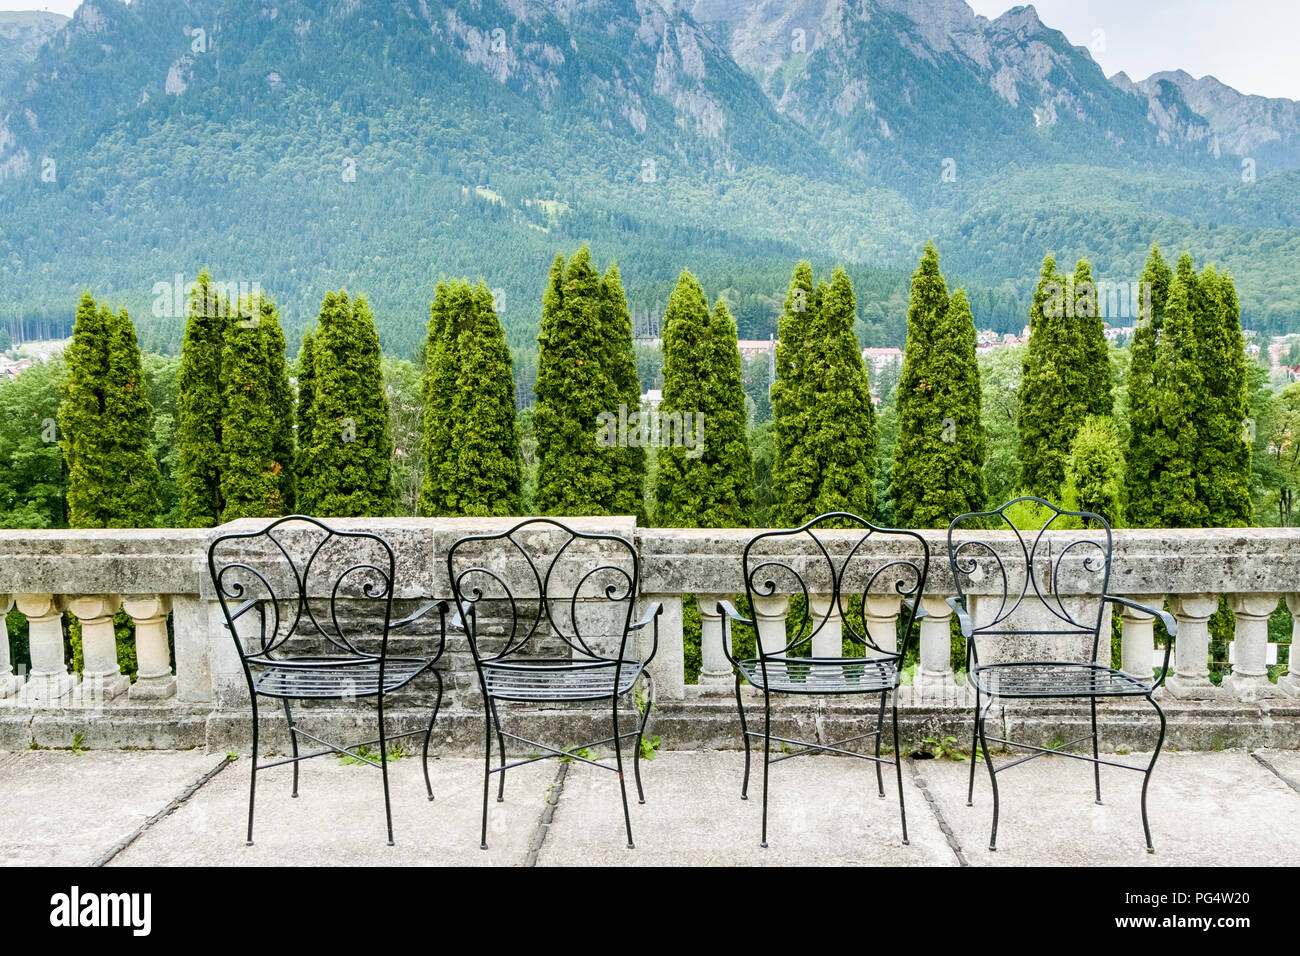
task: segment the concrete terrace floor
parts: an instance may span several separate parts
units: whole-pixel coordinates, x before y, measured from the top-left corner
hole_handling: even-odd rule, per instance
[[[0,753],[0,800],[10,824],[0,830],[0,864],[9,866],[431,865],[923,865],[1129,865],[1152,866],[1279,865],[1300,862],[1300,751],[1162,753],[1149,790],[1155,855],[1146,853],[1137,805],[1142,774],[1102,768],[1103,806],[1093,804],[1091,766],[1065,757],[1042,757],[999,776],[1002,814],[997,853],[987,851],[992,802],[986,769],[977,765],[975,806],[965,806],[966,761],[906,760],[903,768],[910,846],[902,845],[894,768],[886,768],[886,799],[878,798],[872,765],[843,757],[811,756],[773,766],[768,849],[760,849],[761,763],[757,758],[748,802],[738,799],[744,756],[738,751],[662,752],[642,767],[648,802],[639,807],[629,773],[635,849],[626,849],[616,776],[585,764],[544,761],[510,771],[504,803],[491,802],[487,852],[479,848],[481,760],[445,757],[430,762],[436,801],[427,801],[418,756],[390,764],[396,846],[385,845],[381,777],[376,769],[323,758],[303,763],[299,799],[290,799],[290,767],[259,774],[255,846],[244,845],[249,762],[199,751],[31,751]],[[1133,753],[1116,759],[1144,762],[1147,755]]]

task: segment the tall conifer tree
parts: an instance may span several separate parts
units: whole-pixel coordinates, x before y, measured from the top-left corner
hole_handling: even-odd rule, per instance
[[[261,303],[241,303],[238,320],[231,323],[226,330],[221,365],[222,372],[221,417],[222,457],[220,472],[221,522],[247,517],[271,517],[282,513],[283,503],[279,473],[274,466],[277,427],[271,402],[272,386],[267,372],[268,328],[261,320]]]
[[[808,422],[815,397],[811,383],[809,337],[819,309],[818,294],[810,262],[802,261],[795,268],[778,325],[778,343],[776,349],[776,376],[771,392],[773,416],[774,450],[772,484],[776,497],[769,517],[774,525],[795,526],[813,515],[809,513],[817,494],[817,466]]]
[[[296,495],[295,509],[300,513],[315,514],[317,505],[312,479],[314,472],[311,456],[316,417],[315,411],[316,378],[314,354],[314,333],[309,329],[304,336],[297,360],[297,397],[295,415],[295,450],[293,464]]]
[[[1079,360],[1084,391],[1083,397],[1086,414],[1108,416],[1113,413],[1112,381],[1109,347],[1105,335],[1105,324],[1100,312],[1097,290],[1088,261],[1080,258],[1071,281],[1072,310],[1078,330],[1080,345]]]
[[[1163,325],[1172,277],[1172,272],[1157,247],[1154,243],[1139,282],[1138,319],[1131,346],[1127,394],[1129,435],[1125,458],[1124,516],[1129,527],[1155,527],[1158,504],[1154,499],[1153,486],[1157,463],[1157,455],[1153,443],[1156,412],[1153,376],[1158,336]]]
[[[279,319],[278,309],[273,301],[263,298],[258,303],[266,353],[265,372],[268,384],[268,397],[273,435],[271,451],[271,466],[278,479],[281,513],[292,513],[296,507],[296,487],[294,467],[295,421],[294,397],[288,373],[285,338]]]
[[[600,290],[601,302],[602,337],[605,347],[603,364],[612,382],[616,404],[614,409],[625,408],[628,416],[639,414],[641,392],[633,346],[632,325],[619,270],[612,261],[602,278]],[[611,508],[612,513],[634,515],[643,523],[646,518],[644,500],[645,471],[645,450],[639,445],[624,443],[613,449],[614,465],[614,498]]]
[[[1253,521],[1251,447],[1246,360],[1240,322],[1240,308],[1231,277],[1208,266],[1199,277],[1202,311],[1196,326],[1203,388],[1197,397],[1200,455],[1196,494],[1206,510],[1206,524],[1215,527],[1249,526]]]
[[[710,339],[708,302],[702,286],[690,272],[683,270],[669,300],[663,321],[664,384],[662,401],[658,409],[661,424],[674,421],[697,421],[696,416],[703,412],[705,429],[710,425],[707,405],[712,347]],[[656,524],[665,527],[711,526],[703,520],[712,497],[714,476],[704,455],[670,441],[671,436],[662,434],[656,478]],[[712,436],[707,436],[704,446],[706,450]]]
[[[188,318],[182,347],[176,437],[179,455],[178,479],[182,521],[186,527],[209,527],[217,522],[222,512],[220,468],[222,461],[221,409],[222,391],[221,364],[226,334],[230,321],[229,304],[220,300],[205,269],[199,276],[190,298]]]

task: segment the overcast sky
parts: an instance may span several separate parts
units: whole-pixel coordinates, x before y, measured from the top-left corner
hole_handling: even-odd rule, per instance
[[[1300,35],[1300,3],[1295,0],[1038,0],[1035,5],[1043,22],[1065,33],[1073,43],[1089,48],[1108,76],[1122,69],[1136,80],[1161,70],[1183,69],[1197,77],[1210,74],[1243,92],[1300,99],[1300,61],[1297,57],[1297,39]],[[0,0],[0,9],[45,9],[71,14],[81,0]],[[977,12],[993,18],[1016,4],[1003,0],[967,0]]]

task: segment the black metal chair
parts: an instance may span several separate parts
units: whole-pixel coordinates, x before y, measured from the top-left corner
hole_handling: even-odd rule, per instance
[[[423,768],[429,800],[433,799],[428,767],[429,740],[442,699],[442,676],[430,667],[440,658],[445,644],[446,602],[430,601],[404,620],[391,621],[396,560],[389,544],[376,534],[335,530],[315,518],[295,515],[281,518],[257,530],[221,535],[208,548],[208,567],[226,622],[236,643],[248,685],[252,709],[252,744],[247,843],[252,846],[257,772],[289,763],[293,764],[293,798],[298,795],[300,761],[336,753],[382,770],[388,845],[394,843],[388,776],[388,743],[423,732]],[[350,700],[368,697],[377,699],[378,738],[340,747],[301,728],[292,714],[290,700]],[[436,684],[436,696],[427,729],[389,735],[385,727],[384,698],[404,687],[428,669]],[[259,697],[281,700],[290,733],[292,758],[259,764]],[[389,633],[408,625],[435,608],[441,619],[438,644],[429,657],[401,657],[388,654]],[[289,654],[285,645],[291,639],[320,653]],[[306,754],[299,753],[299,736],[327,748]],[[256,614],[254,625],[241,635],[237,622],[251,610]],[[379,744],[377,761],[361,750]]]
[[[485,708],[485,761],[481,847],[487,849],[488,800],[492,773],[500,774],[497,801],[503,800],[506,770],[551,757],[566,758],[618,773],[628,845],[633,847],[622,751],[623,739],[636,737],[633,765],[639,803],[645,803],[639,764],[645,731],[654,701],[654,684],[646,668],[657,650],[659,603],[652,603],[636,623],[631,622],[639,586],[639,561],[632,543],[617,535],[585,533],[550,518],[523,520],[506,532],[461,537],[448,552],[448,569],[453,593],[476,665]],[[612,712],[612,736],[583,745],[560,748],[502,730],[497,701],[533,703],[608,702]],[[630,701],[642,708],[637,731],[620,731],[619,701]],[[628,638],[651,624],[653,636],[648,655],[628,657]],[[507,763],[507,738],[545,753]],[[583,755],[583,750],[613,743],[614,767]],[[644,701],[637,701],[633,693],[641,676],[649,686]],[[492,767],[492,741],[494,729],[499,749],[499,766]]]
[[[743,553],[742,567],[746,593],[752,606],[755,599],[789,592],[793,599],[782,647],[765,647],[756,635],[754,657],[736,657],[724,633],[724,648],[735,669],[735,691],[746,757],[741,799],[747,799],[751,757],[750,737],[762,737],[764,749],[762,847],[767,847],[768,774],[773,763],[812,752],[829,752],[874,761],[880,798],[885,798],[882,764],[896,767],[903,843],[908,844],[899,741],[896,693],[913,623],[925,615],[919,605],[929,568],[929,547],[922,537],[914,532],[877,527],[859,516],[837,511],[822,515],[797,528],[760,533],[749,541]],[[771,733],[771,698],[773,694],[832,695],[880,695],[876,730],[826,744],[775,737]],[[865,603],[869,597],[898,597],[902,626],[894,648],[879,645],[865,626]],[[842,622],[842,634],[863,656],[802,656],[812,648],[813,639],[837,615]],[[764,692],[764,732],[748,730],[741,690],[742,679]],[[894,759],[881,758],[884,712],[892,693]],[[758,630],[753,620],[743,617],[729,601],[718,602],[727,627],[736,622]],[[874,737],[874,756],[845,749],[845,745]],[[804,748],[772,758],[772,741]],[[813,610],[809,595],[820,595],[825,604],[824,614]],[[823,540],[825,533],[836,525],[851,529]],[[832,556],[830,546],[836,546],[843,559]]]
[[[972,806],[977,742],[988,770],[993,794],[993,818],[989,849],[995,851],[999,816],[997,774],[1049,752],[1092,762],[1097,804],[1101,804],[1100,765],[1143,771],[1141,813],[1148,851],[1154,853],[1146,807],[1148,784],[1165,737],[1166,719],[1153,693],[1164,683],[1177,622],[1166,611],[1108,593],[1112,553],[1112,531],[1107,521],[1097,513],[1065,510],[1041,498],[1025,496],[990,511],[966,513],[952,520],[948,533],[949,561],[959,597],[948,599],[966,640],[968,677],[975,689],[974,725],[967,806]],[[998,699],[1086,699],[1090,705],[1092,733],[1052,748],[987,736],[987,713]],[[1129,674],[1109,666],[1110,640],[1101,641],[1106,604],[1126,606],[1160,618],[1170,635],[1159,677]],[[1153,706],[1159,719],[1159,733],[1154,751],[1146,767],[1100,758],[1096,700],[1143,696]],[[1059,647],[1073,643],[1090,650],[1087,660],[1078,652],[1070,659],[980,661],[980,640],[987,648],[994,643]],[[1006,513],[1021,505],[1045,510],[1041,525],[1023,533]],[[1031,751],[996,769],[990,757],[989,742]],[[980,533],[990,529],[1010,531],[1010,560]],[[1092,756],[1074,753],[1069,749],[1091,740]],[[1098,661],[1099,649],[1108,663]],[[981,613],[985,601],[990,613]]]

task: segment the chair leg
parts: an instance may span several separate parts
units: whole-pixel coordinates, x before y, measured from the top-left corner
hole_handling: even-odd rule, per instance
[[[645,702],[645,709],[642,716],[636,743],[636,751],[634,755],[634,773],[638,794],[638,803],[644,804],[645,800],[639,765],[642,751],[645,732],[654,702],[654,682],[652,677],[646,672],[645,679],[649,686],[649,690]]]
[[[635,848],[631,831],[630,814],[627,797],[619,728],[618,703],[618,697],[616,693],[612,698],[613,743],[614,742],[617,769],[626,828],[628,848]]]
[[[904,790],[901,766],[902,757],[899,738],[897,699],[897,693],[895,690],[892,708],[892,715],[894,746],[894,753],[900,805],[900,817],[902,829],[903,845],[909,845],[906,820]]]
[[[972,722],[972,741],[969,774],[967,807],[973,806],[973,791],[975,776],[976,757],[978,745],[980,701],[980,690],[976,686],[975,705]]]
[[[491,744],[493,729],[491,698],[487,696],[485,691],[485,754],[483,796],[481,842],[481,849],[488,849],[486,838],[488,815],[488,807],[491,771]]]
[[[299,777],[299,765],[298,761],[299,753],[298,743],[296,737],[296,731],[290,707],[288,698],[283,698],[283,704],[291,739],[291,744],[293,759],[293,784],[291,796],[295,799],[298,795]]]
[[[254,695],[252,705],[252,743],[248,822],[246,845],[253,846],[254,809],[255,801],[256,775],[258,769],[259,737],[259,730],[258,711],[256,703],[256,698]]]
[[[996,698],[990,697],[979,712],[977,719],[977,727],[981,748],[990,778],[993,797],[993,817],[989,848],[991,852],[996,850],[996,839],[999,815],[999,796],[995,770],[992,764],[986,736],[985,727],[986,716]]]
[[[1102,802],[1100,780],[1099,748],[1096,698],[1090,698],[1091,711],[1093,759],[1096,803],[1101,806]]]
[[[431,716],[425,736],[422,755],[423,770],[428,797],[431,802],[434,798],[429,773],[428,758],[431,735],[439,712],[443,691],[443,684],[440,672],[433,669],[432,673],[437,684],[437,693]]]
[[[738,709],[745,755],[745,766],[741,796],[742,800],[747,800],[747,790],[750,773],[751,756],[750,737],[747,726],[741,692],[740,676],[737,672],[735,680],[735,692]]]
[[[880,704],[878,714],[877,730],[875,736],[875,767],[878,785],[878,792],[879,798],[884,799],[885,796],[882,765],[880,761],[881,747],[881,739],[883,731],[883,721],[885,710],[887,693],[881,695]]]
[[[1166,731],[1166,718],[1161,707],[1152,695],[1148,694],[1147,699],[1155,709],[1160,719],[1160,729],[1156,747],[1144,776],[1141,798],[1141,812],[1148,853],[1155,853],[1151,835],[1147,810],[1147,793],[1150,777],[1161,750]]]
[[[764,732],[764,764],[763,787],[762,826],[761,848],[768,847],[767,834],[768,798],[770,763],[771,727],[770,694],[765,686],[764,693],[765,727]]]
[[[505,767],[507,756],[497,708],[494,699],[489,700],[493,725],[495,726],[500,754],[500,762],[501,766],[497,802],[504,802]]]
[[[390,790],[387,761],[386,733],[383,706],[383,693],[381,692],[377,698],[379,733],[379,741],[384,793],[385,810],[388,840],[387,845],[394,846],[391,810]]]

